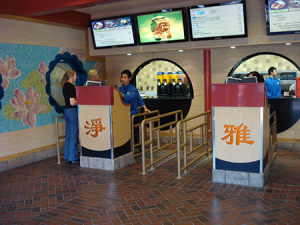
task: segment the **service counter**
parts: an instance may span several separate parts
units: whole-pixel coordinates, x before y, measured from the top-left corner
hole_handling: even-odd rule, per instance
[[[212,106],[213,128],[213,182],[260,187],[263,187],[268,174],[267,166],[268,162],[269,128],[269,110],[267,102],[265,85],[260,83],[255,84],[251,83],[247,84],[212,84]]]
[[[121,98],[119,90],[111,86],[84,86],[82,87],[76,87],[76,94],[78,107],[79,129],[79,133],[81,148],[80,166],[84,167],[108,170],[116,170],[125,166],[128,164],[133,162],[133,154],[131,151],[131,135],[130,108],[130,104],[124,104]]]
[[[277,118],[277,133],[280,133],[287,130],[291,127],[299,120],[300,116],[300,100],[299,98],[287,97],[284,97],[280,98],[270,98],[268,99],[268,103],[270,106],[270,113],[271,113],[276,110]]]

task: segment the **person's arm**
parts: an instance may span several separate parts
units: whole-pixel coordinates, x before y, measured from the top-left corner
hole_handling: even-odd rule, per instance
[[[151,113],[152,112],[148,109],[147,109],[146,105],[141,106],[144,108],[144,111],[149,113],[150,115]]]
[[[72,106],[76,106],[77,105],[76,96],[76,89],[74,85],[70,90],[70,105]]]
[[[138,92],[137,99],[138,105],[139,107],[143,107],[145,112],[147,112],[151,114],[151,111],[148,109],[147,108],[144,102]]]
[[[70,98],[70,105],[72,106],[76,106],[77,104],[77,102],[75,98]]]

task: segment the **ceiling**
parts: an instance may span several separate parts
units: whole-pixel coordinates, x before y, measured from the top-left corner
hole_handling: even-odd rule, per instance
[[[190,1],[174,0],[104,0],[53,0],[49,1],[35,0],[0,0],[0,13],[33,18],[56,22],[74,25],[84,27],[89,27],[89,22],[93,17],[93,15],[99,15],[103,14],[108,15],[115,15],[114,13],[136,9],[148,9],[154,6],[163,8],[168,5],[176,3],[181,4],[185,4]]]

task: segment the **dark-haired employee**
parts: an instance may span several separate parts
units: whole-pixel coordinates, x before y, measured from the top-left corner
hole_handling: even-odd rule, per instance
[[[141,108],[142,107],[143,107],[145,112],[149,112],[150,114],[150,110],[148,110],[145,104],[141,98],[139,98],[139,93],[136,87],[135,87],[129,83],[132,77],[132,75],[130,71],[128,70],[124,70],[121,74],[121,80],[122,86],[119,87],[119,91],[121,92],[121,96],[123,99],[124,103],[131,104],[130,109],[131,116],[139,113],[138,108],[138,101]]]
[[[270,98],[281,98],[281,87],[280,80],[274,77],[277,75],[277,71],[275,67],[270,67],[268,71],[269,76],[265,81],[267,92],[267,97]]]

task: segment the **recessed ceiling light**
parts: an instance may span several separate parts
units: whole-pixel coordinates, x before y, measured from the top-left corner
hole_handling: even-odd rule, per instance
[[[183,52],[183,50],[178,50],[178,52]]]
[[[232,46],[229,48],[234,49],[236,48],[236,46]]]
[[[133,55],[131,53],[127,53],[128,56]]]
[[[291,43],[286,43],[286,45],[291,45]]]

